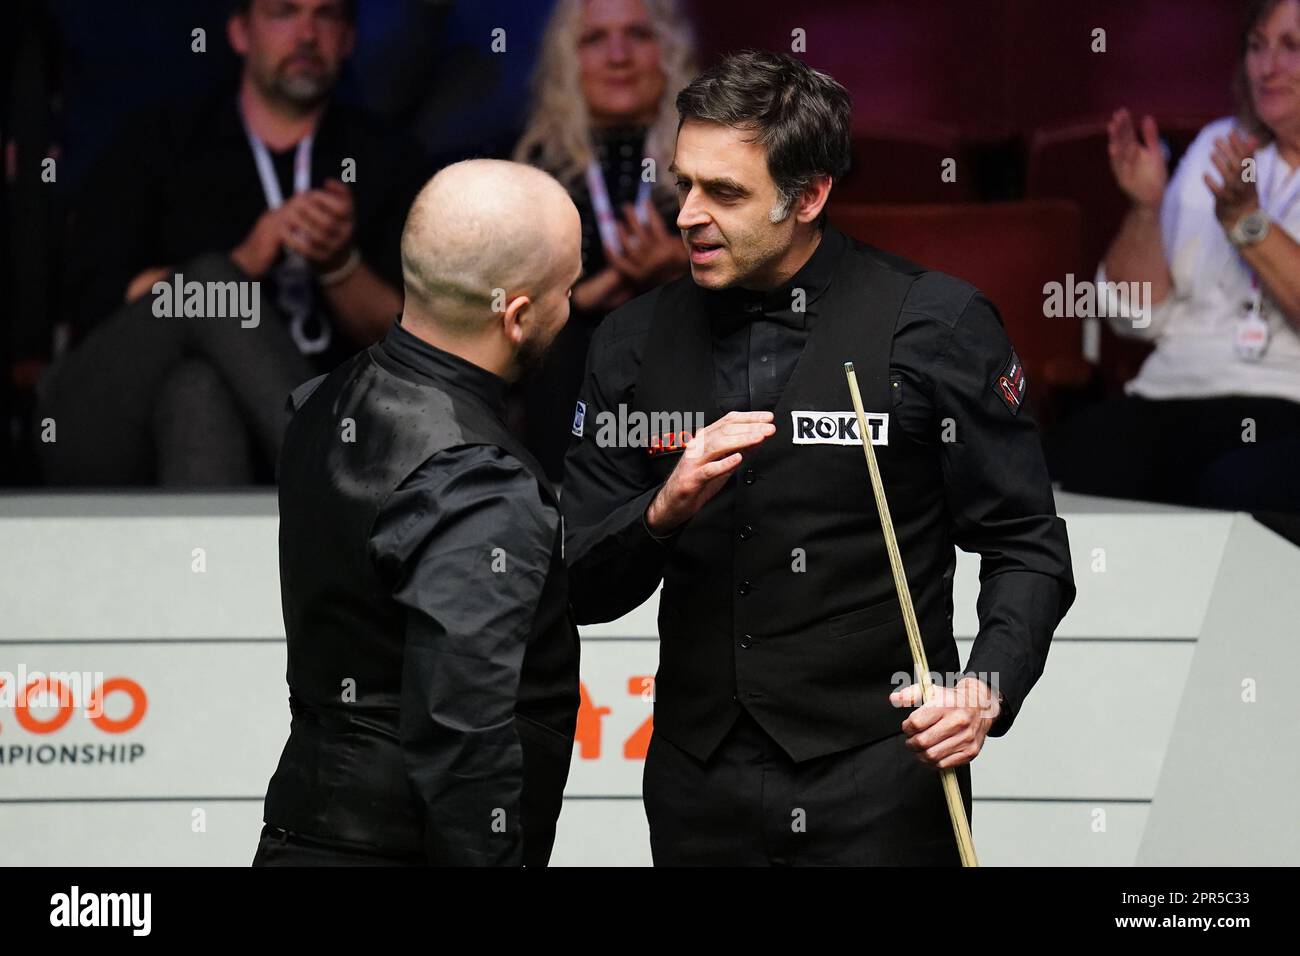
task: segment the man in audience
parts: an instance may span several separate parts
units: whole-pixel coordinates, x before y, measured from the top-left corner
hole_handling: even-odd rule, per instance
[[[57,484],[205,486],[236,485],[269,478],[284,431],[284,396],[298,384],[380,337],[401,307],[399,241],[406,208],[429,171],[415,151],[331,100],[340,69],[353,46],[355,5],[351,0],[238,0],[228,21],[228,39],[244,62],[237,90],[224,89],[207,100],[170,105],[131,124],[89,178],[73,223],[69,257],[73,348],[54,364],[39,387],[38,430],[45,477]]]

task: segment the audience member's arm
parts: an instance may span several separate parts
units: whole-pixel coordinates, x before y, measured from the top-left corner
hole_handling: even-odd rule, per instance
[[[345,279],[335,284],[325,286],[324,290],[334,310],[345,324],[351,337],[362,344],[369,344],[382,337],[386,329],[392,325],[395,317],[402,309],[402,296],[395,290],[362,261]]]
[[[1284,316],[1296,331],[1300,333],[1300,244],[1275,223],[1264,240],[1253,246],[1244,247],[1242,253],[1247,262],[1259,275],[1262,283],[1278,306]]]
[[[1215,198],[1215,213],[1221,227],[1229,237],[1239,221],[1260,209],[1258,190],[1255,181],[1243,175],[1247,158],[1253,158],[1259,143],[1258,138],[1233,131],[1215,140],[1212,161],[1221,181],[1206,173],[1203,180]],[[1300,245],[1275,222],[1265,238],[1256,244],[1242,247],[1240,251],[1247,264],[1257,273],[1262,284],[1293,327],[1300,329]]]
[[[1156,123],[1149,115],[1142,120],[1142,141],[1137,136],[1128,110],[1120,109],[1112,118],[1108,127],[1110,163],[1117,182],[1133,204],[1103,260],[1107,279],[1112,282],[1151,282],[1151,304],[1159,304],[1170,294],[1173,282],[1164,248],[1161,227],[1161,206],[1168,182],[1167,164],[1161,151]]]

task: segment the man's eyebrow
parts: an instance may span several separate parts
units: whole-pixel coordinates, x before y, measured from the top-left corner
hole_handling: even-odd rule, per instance
[[[744,195],[748,195],[750,191],[746,186],[729,177],[702,179],[697,181],[709,191],[729,191]],[[668,168],[670,173],[687,179],[673,163]]]
[[[701,184],[709,191],[729,191],[745,195],[749,194],[750,190],[742,184],[735,180],[727,177],[717,178],[699,180]]]

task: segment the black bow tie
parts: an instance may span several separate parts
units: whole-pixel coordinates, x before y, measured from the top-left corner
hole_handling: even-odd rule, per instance
[[[712,312],[715,326],[721,334],[726,334],[758,318],[769,320],[797,329],[806,328],[806,314],[794,312],[792,299],[785,291],[765,292],[740,288],[719,291],[716,295]]]

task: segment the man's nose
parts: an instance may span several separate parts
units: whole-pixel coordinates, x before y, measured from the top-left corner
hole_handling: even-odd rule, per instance
[[[711,219],[701,203],[694,198],[694,193],[690,193],[681,205],[676,222],[677,227],[683,231],[709,223]]]
[[[296,23],[296,39],[299,45],[315,47],[319,40],[319,31],[315,17],[308,11],[305,15],[299,17]]]

